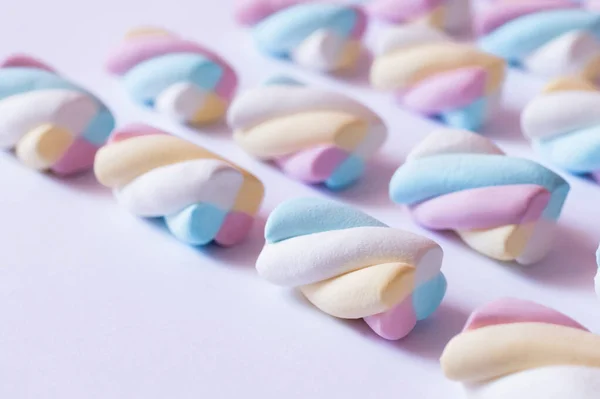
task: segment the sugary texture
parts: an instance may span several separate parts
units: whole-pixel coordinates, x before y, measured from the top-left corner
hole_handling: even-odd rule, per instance
[[[600,73],[600,14],[584,7],[577,2],[566,0],[505,0],[493,2],[476,16],[475,29],[480,38],[479,43],[482,49],[505,59],[511,64],[521,67],[535,73],[546,76],[578,75],[591,80],[596,79]]]
[[[381,40],[377,55],[372,65],[370,77],[371,83],[375,88],[394,92],[399,102],[406,108],[415,112],[439,119],[450,126],[463,129],[476,130],[483,126],[493,112],[497,108],[505,76],[505,63],[502,59],[483,52],[470,44],[454,42],[441,32],[424,25],[407,25],[389,29]]]
[[[436,230],[453,230],[472,248],[494,259],[529,264],[539,261],[547,254],[552,245],[556,221],[559,217],[569,189],[568,183],[554,172],[530,160],[508,157],[488,139],[471,132],[459,130],[442,129],[432,133],[410,153],[405,164],[396,171],[390,183],[390,197],[395,202],[409,206],[416,221],[425,227]]]
[[[100,149],[96,157],[94,169],[99,182],[107,187],[112,188],[119,203],[137,216],[153,218],[163,218],[171,232],[180,240],[192,245],[204,245],[214,242],[222,246],[235,245],[244,239],[249,231],[263,198],[263,185],[257,178],[239,167],[196,145],[145,125],[131,125],[116,131],[106,146]]]
[[[181,38],[170,32],[153,28],[140,28],[129,33],[125,39],[108,59],[106,68],[110,73],[119,77],[125,89],[135,102],[154,109],[184,123],[192,125],[202,125],[215,122],[223,117],[234,94],[237,84],[237,77],[231,66],[222,58],[199,44]]]
[[[469,26],[471,14],[470,8],[471,4],[470,0],[371,0],[367,5],[367,11],[370,16],[395,24],[413,23],[420,24],[425,24],[440,30],[445,30],[450,32],[463,30]]]
[[[391,228],[354,208],[331,201],[314,198],[302,198],[287,201],[278,206],[269,217],[265,230],[266,244],[257,261],[256,267],[260,276],[276,285],[299,288],[306,298],[319,309],[335,317],[346,319],[356,319],[363,318],[374,331],[385,339],[394,340],[403,338],[413,329],[417,322],[430,316],[437,308],[445,295],[446,281],[441,271],[443,252],[435,242],[414,234]]]
[[[531,140],[534,147],[541,155],[557,166],[573,174],[589,176],[600,183],[600,112],[600,92],[592,84],[581,78],[563,78],[550,83],[543,92],[528,104],[521,116],[522,129],[526,137]]]
[[[41,61],[27,55],[16,54],[0,62],[0,148],[7,150],[14,150],[18,159],[27,166],[40,171],[50,171],[59,175],[69,175],[91,169],[97,149],[104,144],[114,127],[114,119],[111,113],[101,101],[93,95],[62,77],[55,71]]]
[[[365,13],[359,6],[323,1],[289,0],[239,0],[235,10],[238,22],[251,27],[254,40],[260,51],[272,57],[290,60],[305,67],[322,72],[333,72],[352,68],[358,61],[362,47],[361,40],[366,27],[367,19]]]
[[[288,78],[279,78],[270,81],[265,85],[242,94],[235,99],[229,111],[228,118],[229,125],[234,129],[234,139],[248,153],[260,159],[276,163],[285,173],[304,182],[317,184],[322,183],[332,189],[342,189],[352,184],[363,174],[366,161],[382,146],[388,132],[381,119],[373,111],[354,100],[342,94],[302,85]]]
[[[498,300],[476,310],[467,323],[464,331],[449,342],[441,356],[441,366],[447,378],[463,383],[467,398],[472,399],[526,399],[533,398],[556,399],[596,399],[600,390],[600,336],[592,334],[577,322],[556,311],[532,302],[508,298]]]

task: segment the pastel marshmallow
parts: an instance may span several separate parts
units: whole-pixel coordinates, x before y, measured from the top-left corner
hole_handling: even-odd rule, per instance
[[[194,42],[181,38],[170,32],[156,28],[140,28],[129,33],[124,40],[108,58],[106,67],[108,72],[118,77],[127,92],[136,103],[156,110],[181,123],[193,125],[204,125],[216,122],[224,116],[237,88],[237,76],[232,67],[221,57],[212,51]]]
[[[95,96],[59,75],[56,71],[41,61],[27,55],[18,54],[10,57],[0,63],[0,148],[14,151],[18,159],[30,168],[41,171],[50,171],[59,175],[68,175],[89,170],[92,166],[96,150],[104,144],[114,127],[114,119],[109,109]]]
[[[333,72],[350,69],[357,64],[362,48],[361,40],[366,27],[367,19],[363,10],[358,6],[332,2],[318,2],[299,0],[242,0],[237,3],[235,12],[238,22],[251,27],[253,39],[261,52],[278,59],[287,59],[307,68],[321,72]]]
[[[228,116],[229,125],[234,131],[234,139],[247,152],[258,159],[274,162],[287,174],[306,183],[323,184],[332,189],[340,189],[350,186],[363,174],[367,161],[375,154],[385,141],[387,134],[387,129],[380,117],[367,107],[343,94],[307,86],[285,79],[278,79],[258,88],[250,90],[238,96],[232,104]]]
[[[569,185],[564,179],[550,170],[530,160],[508,157],[488,139],[471,132],[461,130],[441,129],[432,133],[410,153],[405,164],[396,171],[390,183],[390,197],[394,202],[408,206],[417,222],[429,229],[455,231],[467,244],[480,253],[498,260],[513,261],[526,265],[540,261],[552,247],[555,227],[569,190]]]
[[[600,182],[600,116],[597,111],[600,106],[600,92],[583,78],[572,77],[559,79],[552,82],[545,88],[543,92],[531,101],[524,110],[521,117],[522,130],[525,136],[531,141],[534,148],[545,158],[558,167],[573,174],[588,176],[595,180]]]
[[[508,298],[495,301],[476,310],[468,322],[464,331],[449,342],[441,356],[441,365],[446,377],[463,385],[467,399],[501,399],[554,398],[591,399],[596,398],[600,389],[600,336],[593,334],[575,321],[556,311],[529,301]]]
[[[414,112],[436,118],[453,127],[471,130],[477,130],[483,126],[497,108],[505,76],[505,63],[502,59],[484,52],[469,44],[455,42],[441,32],[425,25],[416,25],[412,24],[388,29],[382,37],[376,57],[371,68],[370,79],[372,86],[378,89],[393,92],[401,105]]]
[[[301,198],[282,202],[270,215],[265,228],[266,244],[258,258],[256,265],[259,275],[271,283],[282,286],[298,288],[311,303],[324,312],[342,319],[363,319],[381,337],[391,340],[401,339],[411,332],[418,321],[428,318],[441,303],[446,291],[446,280],[441,271],[443,252],[435,242],[415,234],[391,228],[371,217],[351,207],[334,202],[315,198]]]
[[[250,173],[215,154],[184,140],[145,125],[131,125],[115,132],[107,145],[99,150],[94,167],[95,173],[100,183],[112,189],[118,202],[132,213],[140,217],[163,218],[170,231],[180,240],[191,245],[205,245],[214,242],[222,246],[231,246],[243,241],[249,232],[263,198],[264,190],[262,183]]]

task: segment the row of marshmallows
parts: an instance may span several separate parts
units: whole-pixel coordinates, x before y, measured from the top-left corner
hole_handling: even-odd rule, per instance
[[[113,132],[114,120],[109,110],[94,96],[69,82],[41,62],[25,56],[16,56],[6,60],[0,69],[0,143],[4,149],[13,149],[23,163],[37,170],[48,170],[63,175],[94,168],[99,182],[114,189],[118,200],[135,214],[145,217],[165,217],[168,227],[180,239],[195,246],[215,241],[222,245],[233,245],[244,238],[262,201],[264,187],[256,177],[218,156],[191,143],[143,125],[124,127]],[[389,185],[390,198],[396,203],[407,205],[419,223],[433,230],[454,230],[471,247],[494,259],[530,264],[542,259],[552,246],[553,232],[569,190],[569,184],[554,172],[532,161],[508,156],[487,138],[465,130],[443,129],[431,134],[410,153],[406,161],[395,173]],[[279,79],[270,84],[240,96],[230,108],[229,117],[236,141],[253,156],[275,163],[288,174],[302,181],[340,189],[352,184],[363,174],[367,159],[379,149],[386,137],[386,128],[380,118],[368,108],[346,96]],[[542,106],[525,113],[533,131],[543,131],[548,109]],[[583,114],[579,108],[578,116],[592,118],[596,113]],[[569,119],[555,115],[560,121],[565,126]]]

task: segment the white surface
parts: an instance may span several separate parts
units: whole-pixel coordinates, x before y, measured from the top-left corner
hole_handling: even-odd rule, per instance
[[[449,281],[448,298],[433,318],[419,325],[408,339],[394,343],[379,339],[361,322],[340,322],[306,305],[298,296],[260,280],[252,265],[262,245],[260,224],[246,244],[231,250],[213,248],[199,250],[182,245],[163,230],[131,215],[119,207],[109,191],[96,184],[91,176],[62,181],[26,170],[9,154],[0,155],[0,200],[2,261],[0,265],[0,397],[10,399],[44,399],[283,398],[460,398],[460,389],[442,378],[437,359],[448,339],[459,331],[469,312],[482,303],[505,295],[532,299],[563,311],[600,333],[600,305],[594,295],[595,252],[600,236],[598,217],[600,187],[569,177],[573,187],[560,226],[557,244],[547,260],[526,269],[494,262],[469,250],[455,236],[430,233],[414,226],[406,210],[391,204],[386,195],[389,178],[411,147],[436,125],[396,108],[389,97],[369,90],[363,78],[334,79],[303,72],[292,66],[262,57],[253,48],[247,35],[230,20],[230,1],[153,0],[57,1],[21,0],[2,4],[0,55],[19,50],[35,53],[68,75],[96,90],[117,112],[119,123],[143,120],[193,140],[242,164],[264,179],[268,190],[262,218],[280,201],[299,195],[331,195],[290,180],[273,168],[255,162],[235,147],[226,128],[199,134],[130,104],[118,84],[102,72],[102,61],[127,29],[138,24],[159,24],[220,49],[240,73],[243,87],[251,87],[273,74],[285,73],[347,91],[377,109],[389,124],[391,133],[383,152],[359,185],[335,197],[361,208],[393,226],[407,228],[438,240],[446,252],[444,269]],[[512,155],[535,157],[518,131],[517,109],[540,87],[541,81],[515,72],[510,79],[508,101],[512,109],[497,115],[487,133]]]

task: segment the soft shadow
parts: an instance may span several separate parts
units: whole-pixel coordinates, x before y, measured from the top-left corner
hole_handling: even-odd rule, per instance
[[[511,268],[514,272],[536,280],[540,283],[577,289],[592,289],[597,267],[595,259],[595,255],[598,243],[581,231],[568,226],[558,224],[553,247],[548,255],[541,261],[533,265]]]
[[[362,48],[357,63],[353,68],[335,73],[332,76],[351,84],[364,87],[370,87],[370,71],[374,56],[367,48]]]
[[[101,196],[108,197],[112,196],[112,191],[98,182],[92,170],[91,170],[74,175],[62,177],[51,173],[46,173],[49,179],[50,179],[57,184],[78,191],[78,192],[95,196]]]
[[[254,268],[258,257],[265,243],[264,235],[264,231],[266,220],[265,216],[259,214],[256,217],[251,230],[245,240],[241,243],[232,247],[223,247],[215,244],[211,244],[203,247],[198,248],[201,253],[218,259],[229,266]]]
[[[171,233],[166,224],[165,219],[161,217],[155,218],[139,218],[142,220],[164,234],[170,239],[175,240],[182,245],[187,246],[195,250],[202,256],[208,256],[219,260],[227,266],[254,268],[256,260],[264,245],[264,227],[267,219],[259,213],[256,218],[248,235],[243,242],[231,247],[223,247],[216,244],[214,242],[204,246],[196,246],[188,245],[180,241]]]
[[[493,140],[522,141],[526,140],[523,135],[521,129],[521,111],[518,109],[510,108],[504,104],[501,104],[496,110],[481,131],[482,135]]]
[[[350,320],[339,319],[328,315],[318,310],[297,290],[290,290],[290,297],[293,301],[322,314],[330,323],[339,323],[352,330],[358,335],[379,345],[384,345],[390,348],[409,353],[438,362],[441,355],[447,343],[462,330],[470,313],[451,304],[444,301],[432,316],[425,320],[419,321],[413,331],[406,337],[397,341],[389,341],[376,334],[362,319]]]
[[[432,316],[425,320],[418,322],[414,330],[405,338],[397,342],[396,345],[399,349],[405,350],[416,355],[438,362],[443,351],[448,342],[455,336],[461,332],[469,316],[468,312],[448,302],[443,302],[438,309]]]
[[[347,202],[355,205],[372,206],[391,205],[392,203],[389,197],[389,184],[393,175],[398,168],[397,163],[383,157],[379,156],[367,162],[365,173],[353,186],[341,191],[332,191],[322,186],[318,186],[319,190],[328,195],[334,196]]]

